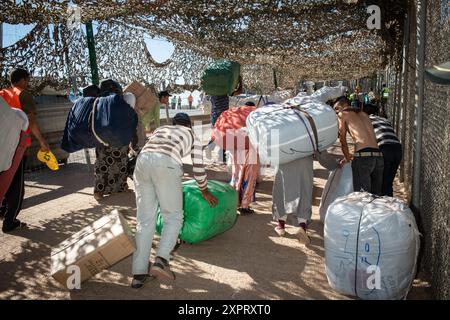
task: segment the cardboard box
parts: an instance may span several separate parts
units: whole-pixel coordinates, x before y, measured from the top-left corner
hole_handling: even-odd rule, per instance
[[[81,272],[81,276],[80,283],[86,280],[130,255],[136,250],[134,239],[130,227],[122,215],[116,209],[114,211],[91,224],[64,241],[52,249],[51,254],[51,275],[60,283],[67,288],[67,280],[73,273],[67,270],[68,267],[75,265],[79,267]]]
[[[142,115],[154,108],[160,102],[156,95],[154,88],[147,88],[140,83],[136,81],[132,82],[132,83],[125,87],[124,92],[129,92],[134,94],[136,98],[136,102],[135,109],[140,115]]]

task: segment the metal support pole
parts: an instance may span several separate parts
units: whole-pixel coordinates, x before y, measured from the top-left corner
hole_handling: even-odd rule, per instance
[[[394,118],[393,127],[398,136],[398,125],[400,121],[401,98],[402,87],[403,83],[403,78],[401,70],[401,68],[398,72],[397,78],[398,80],[397,84],[396,101],[396,106],[394,114]]]
[[[390,110],[391,110],[390,118],[392,122],[392,124],[394,124],[396,119],[395,120],[397,105],[397,101],[398,81],[398,72],[396,72],[394,76],[394,92],[393,96],[391,100],[392,101]]]
[[[416,115],[416,124],[415,149],[413,167],[413,182],[411,203],[413,208],[420,211],[422,203],[421,194],[421,185],[420,181],[421,177],[421,164],[422,142],[423,120],[424,94],[424,75],[425,53],[426,29],[426,16],[427,0],[417,0],[417,7],[418,11],[417,18],[417,23],[418,27],[417,32],[417,60],[416,67],[416,99],[415,103]]]
[[[405,161],[406,149],[405,145],[407,121],[406,117],[409,99],[408,95],[409,91],[409,80],[412,75],[408,61],[410,60],[410,44],[411,40],[410,36],[412,24],[415,18],[415,9],[413,4],[410,4],[408,9],[407,18],[407,28],[405,34],[404,56],[403,67],[403,82],[404,84],[402,89],[401,112],[400,118],[402,123],[401,128],[399,126],[398,131],[401,135],[401,141],[404,146],[402,149],[402,163],[400,167],[400,181],[403,182],[407,179],[406,174],[406,167],[407,165]]]
[[[92,79],[92,83],[98,85],[99,83],[99,79],[97,62],[95,48],[95,41],[93,33],[93,28],[92,21],[90,21],[85,24],[86,27],[87,39],[89,54],[90,65],[91,69]]]
[[[396,114],[395,131],[400,139],[404,139],[400,136],[400,125],[403,115],[401,111],[403,107],[404,99],[404,92],[407,85],[406,76],[407,71],[407,67],[406,61],[408,52],[410,27],[410,11],[408,11],[407,15],[404,22],[403,37],[403,41],[402,58],[400,62],[402,65],[401,72],[399,76],[398,104],[397,112]]]
[[[4,48],[3,47],[3,24],[0,20],[0,49]],[[0,53],[0,61],[4,61],[2,60],[4,59],[2,53]]]
[[[90,21],[85,24],[86,28],[87,39],[90,65],[92,78],[92,84],[94,84],[99,85],[99,81],[98,68],[96,56],[95,45],[95,41],[93,32],[93,28],[92,21]],[[88,167],[90,170],[92,162],[88,149],[84,149],[85,156]]]
[[[273,75],[275,90],[278,88],[278,84],[276,72],[275,68],[273,68]]]
[[[3,24],[4,23],[0,22],[0,48],[3,48]]]

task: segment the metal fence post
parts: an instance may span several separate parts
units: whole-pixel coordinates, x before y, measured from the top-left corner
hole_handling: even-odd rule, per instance
[[[402,100],[401,113],[400,117],[401,121],[401,128],[399,125],[399,132],[401,136],[401,141],[403,145],[402,152],[402,164],[400,168],[400,181],[404,183],[407,179],[407,165],[406,159],[407,149],[405,144],[407,137],[406,138],[407,117],[407,112],[409,100],[409,87],[410,77],[412,77],[412,72],[410,69],[410,64],[407,62],[410,60],[411,48],[411,37],[410,33],[414,22],[413,17],[415,17],[415,11],[414,4],[410,4],[408,9],[407,18],[407,28],[405,34],[404,58],[403,65],[403,77]]]
[[[416,82],[416,99],[415,103],[416,115],[416,125],[415,148],[413,167],[413,176],[412,197],[411,201],[412,205],[415,209],[420,211],[421,205],[421,190],[420,186],[421,172],[421,162],[422,142],[423,120],[424,94],[424,76],[426,29],[426,16],[427,0],[417,0],[417,7],[418,8],[417,23],[418,27],[417,32],[417,45]]]
[[[95,42],[93,32],[93,28],[92,21],[90,21],[85,24],[86,26],[87,41],[88,45],[89,55],[90,64],[92,77],[92,83],[98,85],[99,83],[99,78],[97,62],[96,55],[95,46]]]

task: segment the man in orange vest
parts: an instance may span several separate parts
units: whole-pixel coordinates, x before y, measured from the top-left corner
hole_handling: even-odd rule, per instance
[[[27,135],[31,132],[40,144],[41,150],[45,151],[49,151],[49,147],[42,136],[35,117],[36,107],[32,95],[27,89],[29,85],[30,77],[29,72],[21,68],[17,68],[11,72],[10,77],[11,87],[1,90],[0,94],[11,108],[19,108],[27,114],[29,121],[29,126],[27,130]],[[21,209],[24,196],[24,172],[26,160],[24,156],[15,174],[12,182],[5,196],[5,199],[0,199],[4,202],[0,210],[0,216],[4,217],[2,231],[7,232],[26,227],[26,224],[17,219],[17,217]],[[31,137],[28,136],[26,143],[29,147],[31,144]]]

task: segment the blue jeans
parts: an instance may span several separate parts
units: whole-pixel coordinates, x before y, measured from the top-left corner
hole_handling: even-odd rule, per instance
[[[135,238],[137,247],[133,257],[132,271],[133,275],[140,274],[147,274],[153,238],[155,232],[158,206],[159,205],[164,226],[156,255],[169,261],[171,252],[175,245],[181,228],[183,224],[183,203],[182,180],[183,172],[181,166],[173,159],[166,155],[156,153],[146,152],[140,154],[137,160],[134,172],[134,179],[137,208],[137,225]]]

